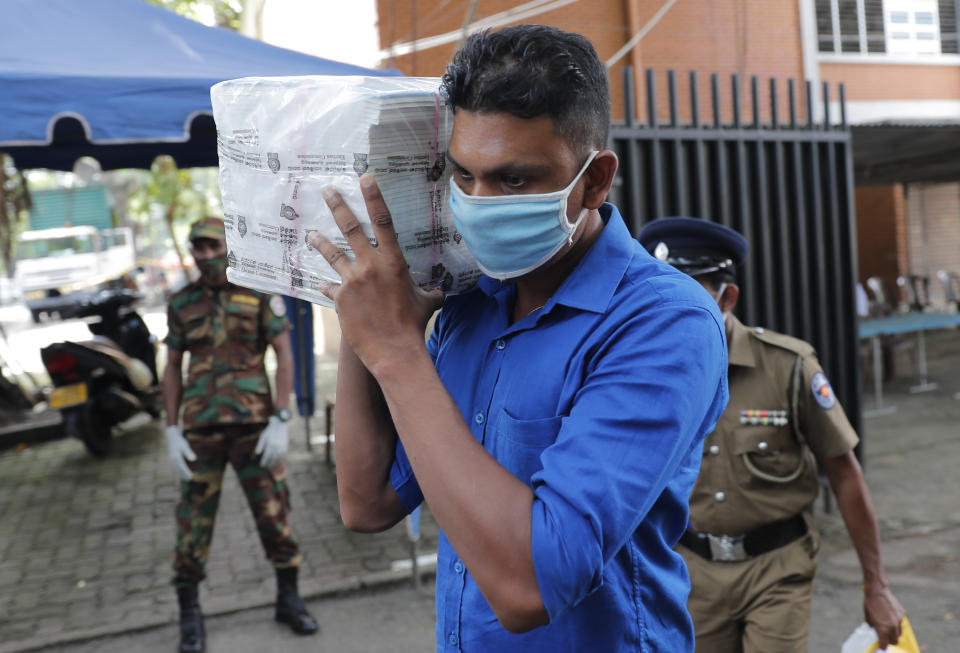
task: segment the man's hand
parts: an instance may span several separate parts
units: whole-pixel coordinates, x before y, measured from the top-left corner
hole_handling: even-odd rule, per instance
[[[271,416],[257,443],[254,453],[261,456],[260,461],[262,467],[271,468],[282,460],[288,449],[289,441],[287,424],[275,416]]]
[[[187,441],[184,437],[180,426],[167,426],[165,430],[165,437],[168,449],[169,456],[175,472],[183,481],[192,481],[193,473],[189,466],[188,461],[195,461],[197,457]]]
[[[901,624],[904,614],[904,610],[888,587],[881,587],[873,588],[865,587],[864,605],[865,621],[874,628],[878,636],[878,648],[882,650],[898,642],[901,632]]]
[[[395,354],[402,355],[413,347],[423,347],[423,334],[430,316],[443,303],[442,291],[424,291],[414,283],[398,243],[390,213],[372,176],[364,174],[360,182],[377,245],[370,244],[360,223],[336,191],[329,188],[324,191],[324,197],[341,231],[355,254],[355,260],[351,261],[345,252],[317,233],[311,234],[311,243],[324,257],[341,277],[341,286],[330,285],[324,293],[335,302],[343,336],[367,368],[374,374],[379,363]]]

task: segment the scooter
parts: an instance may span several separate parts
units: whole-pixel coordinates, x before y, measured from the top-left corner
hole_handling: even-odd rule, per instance
[[[153,419],[160,416],[162,404],[156,366],[156,337],[151,335],[143,319],[132,306],[143,296],[128,289],[111,289],[98,292],[67,311],[65,316],[85,318],[93,338],[87,341],[54,343],[41,350],[41,358],[54,385],[48,399],[49,408],[60,410],[67,434],[80,438],[93,456],[103,458],[110,452],[113,427],[141,412],[147,412]]]

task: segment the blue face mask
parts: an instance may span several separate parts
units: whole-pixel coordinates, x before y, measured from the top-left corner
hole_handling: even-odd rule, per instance
[[[470,252],[477,260],[479,267],[487,275],[500,280],[518,277],[533,271],[545,263],[567,243],[571,243],[576,226],[588,211],[585,207],[572,223],[567,217],[567,204],[570,193],[599,151],[593,151],[581,169],[566,188],[550,193],[491,196],[473,196],[465,194],[451,177],[450,184],[450,203],[456,226]]]

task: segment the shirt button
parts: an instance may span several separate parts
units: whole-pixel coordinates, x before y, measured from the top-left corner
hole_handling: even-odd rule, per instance
[[[458,643],[458,637],[456,633],[450,633],[448,639],[451,645],[456,646]]]
[[[720,451],[720,449],[718,445],[711,445],[709,448],[709,453],[714,456],[719,455]]]
[[[478,424],[482,424],[484,421],[484,417],[482,412],[478,412],[475,416],[475,422]]]
[[[505,348],[506,344],[504,339],[498,339],[495,344],[496,349],[498,350],[502,350]]]
[[[766,451],[768,447],[768,443],[764,441],[760,442],[759,442],[757,446],[760,451]]]
[[[725,494],[723,491],[719,491],[714,494],[716,502],[724,502],[726,498]]]
[[[458,562],[455,563],[454,568],[455,572],[459,574],[463,572],[464,571],[464,567],[462,563],[458,561]]]

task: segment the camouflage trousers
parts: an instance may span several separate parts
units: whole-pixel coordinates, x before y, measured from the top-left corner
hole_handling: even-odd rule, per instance
[[[204,568],[208,558],[224,473],[228,461],[234,469],[253,514],[266,556],[276,568],[299,566],[301,559],[298,545],[291,532],[288,518],[290,511],[289,492],[286,481],[286,467],[282,461],[270,469],[261,466],[253,451],[265,424],[253,425],[228,425],[186,431],[185,436],[198,459],[189,464],[194,473],[193,480],[181,482],[181,498],[176,510],[177,540],[173,567],[175,572],[174,585],[197,583],[205,578]]]

